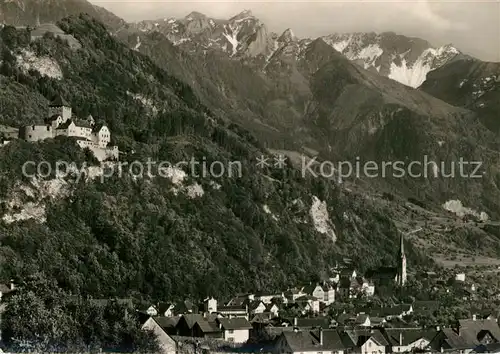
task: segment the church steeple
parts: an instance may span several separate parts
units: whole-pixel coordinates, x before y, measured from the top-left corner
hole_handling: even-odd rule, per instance
[[[403,286],[406,284],[407,276],[406,261],[406,257],[404,249],[404,236],[405,235],[401,234],[400,239],[400,247],[399,251],[398,268],[397,283],[399,286]]]

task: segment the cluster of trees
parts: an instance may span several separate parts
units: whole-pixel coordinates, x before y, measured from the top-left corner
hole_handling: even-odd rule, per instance
[[[159,345],[158,340],[153,332],[141,329],[141,319],[131,304],[121,303],[115,300],[103,302],[71,294],[60,288],[55,280],[47,277],[42,273],[36,273],[26,279],[6,300],[6,309],[2,316],[1,328],[2,332],[2,338],[9,349],[14,351],[25,350],[47,352],[72,352],[108,350],[126,352],[157,352]]]

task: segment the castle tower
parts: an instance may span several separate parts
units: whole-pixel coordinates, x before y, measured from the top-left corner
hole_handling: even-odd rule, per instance
[[[62,95],[57,95],[53,101],[49,104],[49,115],[51,116],[56,115],[60,115],[62,118],[62,123],[66,122],[69,119],[71,119],[72,113],[72,109],[69,103],[60,96]]]
[[[406,258],[404,250],[404,238],[403,234],[401,234],[400,241],[400,249],[399,253],[398,266],[397,283],[399,286],[403,286],[406,284],[407,278],[407,271]]]

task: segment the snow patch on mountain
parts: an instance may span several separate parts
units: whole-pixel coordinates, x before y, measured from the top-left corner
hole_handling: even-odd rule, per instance
[[[350,38],[339,41],[333,41],[330,39],[324,39],[326,43],[333,47],[336,50],[341,53],[345,52],[344,51],[348,46],[351,40],[351,38]]]
[[[315,229],[320,233],[329,236],[334,243],[337,238],[332,224],[330,220],[327,208],[326,202],[321,200],[315,196],[313,196],[313,202],[310,211],[310,215],[312,219]]]
[[[227,28],[226,26],[224,27],[226,31],[223,35],[231,45],[232,47],[232,55],[235,55],[237,52],[237,47],[238,49],[239,42],[237,38],[238,34],[238,31],[236,31],[237,28],[234,29],[229,26]]]
[[[375,60],[383,54],[383,51],[378,44],[372,44],[362,48],[357,54],[351,53],[347,53],[346,55],[349,60],[358,60],[360,59],[364,61],[364,68],[367,69],[374,65]]]
[[[62,79],[63,75],[62,71],[58,63],[54,59],[45,56],[39,57],[32,51],[25,49],[23,49],[16,57],[17,64],[22,71],[26,73],[30,70],[34,70],[39,71],[40,75],[56,79]]]
[[[419,59],[415,64],[411,65],[407,63],[405,59],[402,59],[401,64],[399,66],[393,62],[391,62],[390,67],[390,72],[388,77],[394,80],[404,84],[411,87],[416,88],[420,86],[425,80],[428,72],[429,72],[433,69],[429,63],[425,63]]]

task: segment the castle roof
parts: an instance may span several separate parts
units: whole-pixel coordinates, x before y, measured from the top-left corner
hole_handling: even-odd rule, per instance
[[[58,116],[59,118],[60,116],[59,114],[55,114],[49,117],[44,119],[44,123],[47,124],[49,124],[54,121],[57,120]]]
[[[106,127],[106,124],[104,123],[97,123],[99,124],[95,124],[92,128],[93,128],[92,132],[94,133],[98,133],[103,127]]]
[[[49,107],[70,107],[70,105],[61,95],[57,95],[52,101],[49,105]]]
[[[79,127],[88,128],[92,128],[92,127],[88,121],[82,120],[75,120],[75,125]]]
[[[68,129],[69,126],[73,123],[74,123],[73,120],[69,119],[67,121],[61,124],[56,128],[57,130]]]

